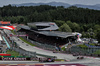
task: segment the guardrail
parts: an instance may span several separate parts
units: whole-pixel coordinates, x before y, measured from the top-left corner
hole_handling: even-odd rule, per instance
[[[49,58],[56,58],[58,57],[54,56],[45,55],[37,53],[36,54],[36,55]]]
[[[3,35],[3,40],[5,41],[8,48],[10,49],[10,46],[6,39],[5,39]]]
[[[51,51],[55,50],[55,47],[51,45],[39,43],[40,42],[33,41],[29,39],[27,39],[23,37],[22,38],[28,41],[36,46],[41,48],[44,49],[51,50]]]
[[[19,47],[17,48],[13,47],[13,51],[14,50],[20,53],[21,55],[31,57],[36,57],[36,52],[27,51]]]
[[[71,53],[78,53],[83,55],[96,55],[96,54],[94,54],[97,50],[100,50],[100,48],[81,48],[81,47],[73,46],[73,47],[71,47],[70,51]],[[98,55],[98,54],[97,54]]]

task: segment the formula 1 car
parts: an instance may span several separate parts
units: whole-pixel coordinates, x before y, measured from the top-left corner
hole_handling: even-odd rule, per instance
[[[83,56],[79,56],[79,57],[76,58],[78,59],[84,59],[84,57]]]
[[[39,62],[54,62],[56,60],[53,58],[39,58]]]

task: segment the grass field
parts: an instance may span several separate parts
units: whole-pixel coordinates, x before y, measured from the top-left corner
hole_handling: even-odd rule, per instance
[[[21,37],[19,37],[21,40],[28,44],[32,46],[36,46],[35,45],[29,42]],[[12,29],[11,31],[15,36],[15,33]]]
[[[36,46],[35,45],[29,42],[21,37],[19,37],[21,40],[28,44],[32,46]]]
[[[7,54],[11,54],[11,56],[19,56],[21,55],[17,52],[13,50],[7,50],[6,54],[7,52]]]
[[[97,51],[92,54],[100,54],[100,50],[97,50]]]

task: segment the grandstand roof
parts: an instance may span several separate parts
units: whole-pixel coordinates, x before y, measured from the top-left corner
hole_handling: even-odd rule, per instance
[[[39,31],[31,30],[29,26],[23,25],[21,26],[20,24],[19,27],[23,29],[28,30],[35,32],[39,34],[42,34],[48,36],[55,36],[59,37],[66,38],[70,36],[76,36],[70,32],[66,32],[54,31]]]
[[[30,23],[26,23],[29,24],[27,25],[33,28],[36,28],[38,30],[57,30],[59,27],[53,22],[34,22]],[[46,28],[42,28],[42,29],[37,27],[40,27],[38,26],[44,27]]]
[[[53,31],[36,31],[37,33],[49,36],[55,36],[59,37],[66,38],[70,36],[76,36],[74,35],[70,32],[65,32]]]
[[[25,25],[19,25],[16,27],[25,29],[27,30],[30,30],[30,27]]]

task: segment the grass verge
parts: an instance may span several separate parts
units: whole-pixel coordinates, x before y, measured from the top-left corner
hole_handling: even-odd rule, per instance
[[[13,50],[7,50],[6,54],[7,52],[7,54],[11,54],[11,56],[19,56],[21,55],[17,52]]]
[[[97,51],[92,54],[100,54],[100,50],[97,50]]]
[[[55,61],[64,61],[64,59],[55,59]]]
[[[64,51],[67,49],[64,47],[60,48]]]
[[[11,30],[11,31],[15,36],[15,34],[14,30]]]
[[[37,46],[29,42],[21,37],[19,37],[21,40],[28,44],[32,46]]]
[[[82,45],[77,45],[78,47],[85,48],[89,48],[87,46],[83,44],[84,45],[80,44]]]
[[[32,46],[37,46],[29,42],[21,37],[19,37],[21,40],[28,44]],[[11,30],[11,31],[15,36],[15,34],[14,30]]]

